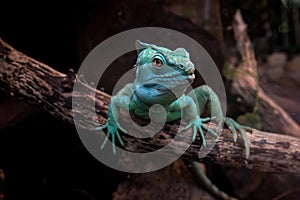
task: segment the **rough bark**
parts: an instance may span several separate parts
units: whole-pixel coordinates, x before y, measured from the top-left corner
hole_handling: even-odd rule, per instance
[[[241,61],[236,71],[234,79],[232,83],[232,93],[237,96],[241,101],[241,105],[247,105],[254,106],[254,109],[258,112],[261,117],[262,123],[262,127],[266,130],[273,132],[280,133],[293,136],[300,137],[300,128],[298,124],[286,113],[280,105],[279,105],[267,95],[259,85],[259,82],[257,72],[257,64],[254,51],[250,40],[247,33],[247,26],[243,20],[240,11],[237,11],[234,17],[233,24],[233,29],[237,47],[237,49],[241,57]]]
[[[68,75],[56,71],[48,66],[33,59],[14,49],[9,45],[0,39],[0,89],[11,94],[23,99],[27,102],[38,106],[55,116],[70,123],[74,123],[73,119],[73,115],[79,115],[82,120],[78,122],[80,127],[84,129],[92,129],[104,123],[107,116],[107,111],[110,100],[110,96],[93,88],[76,78],[76,75],[71,69]],[[244,166],[251,169],[268,172],[288,173],[295,174],[300,173],[300,139],[294,137],[264,132],[253,129],[252,133],[246,132],[250,142],[251,154],[249,160],[245,159],[243,152],[243,146],[241,140],[234,144],[229,130],[224,129],[221,136],[217,139],[216,144],[213,149],[206,157],[199,159],[198,155],[201,142],[199,138],[189,148],[182,157],[205,162],[213,162],[233,167],[237,167]],[[154,151],[168,143],[178,131],[178,123],[174,122],[166,125],[160,132],[151,139],[144,140],[131,137],[126,134],[122,134],[122,137],[125,142],[125,150],[136,152],[145,152]],[[184,144],[180,141],[174,143],[168,155],[172,155],[177,152],[179,147]],[[84,92],[72,92],[74,82],[78,83]],[[188,141],[190,132],[188,131],[180,134],[183,140]],[[72,98],[76,98],[78,103],[72,111]],[[151,135],[151,128],[143,131]],[[95,105],[98,117],[93,112]],[[133,123],[125,118],[125,123]]]

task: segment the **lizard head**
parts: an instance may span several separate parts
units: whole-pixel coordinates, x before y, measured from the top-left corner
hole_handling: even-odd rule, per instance
[[[169,49],[151,44],[143,43],[137,40],[136,44],[137,48],[138,56],[136,63],[136,76],[134,84],[135,86],[137,96],[146,103],[153,104],[157,103],[164,104],[162,103],[168,104],[172,102],[182,95],[185,91],[188,86],[194,81],[195,77],[194,70],[195,72],[194,64],[190,60],[189,53],[183,48],[178,48],[173,51]]]

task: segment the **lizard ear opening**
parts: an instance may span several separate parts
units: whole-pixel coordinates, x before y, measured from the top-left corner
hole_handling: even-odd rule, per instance
[[[136,49],[136,50],[138,54],[145,49],[148,48],[152,47],[152,45],[150,44],[144,43],[138,40],[137,39],[135,43]]]

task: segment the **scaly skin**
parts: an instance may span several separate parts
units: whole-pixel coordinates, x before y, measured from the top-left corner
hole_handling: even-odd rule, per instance
[[[239,133],[244,141],[246,159],[250,154],[249,146],[244,129],[248,127],[239,125],[236,121],[223,115],[219,99],[215,92],[206,85],[194,89],[187,95],[185,95],[185,90],[195,79],[194,70],[195,72],[194,64],[190,61],[189,54],[184,48],[178,48],[173,51],[166,48],[144,43],[138,41],[136,42],[138,54],[136,65],[136,76],[135,80],[132,84],[128,84],[118,92],[116,96],[113,96],[109,107],[107,124],[96,129],[98,130],[107,129],[107,133],[106,138],[101,147],[103,149],[109,137],[111,137],[113,152],[116,153],[115,144],[116,137],[120,144],[124,145],[121,137],[119,131],[126,132],[118,123],[119,114],[119,110],[122,109],[135,114],[138,118],[149,119],[149,110],[152,105],[159,104],[163,106],[167,113],[167,122],[173,121],[181,118],[182,111],[187,115],[189,122],[185,129],[186,130],[191,128],[193,131],[192,141],[195,141],[197,132],[199,132],[204,147],[207,146],[203,129],[217,138],[216,133],[204,125],[203,122],[207,122],[211,118],[201,118],[200,116],[206,107],[209,112],[212,105],[215,111],[214,115],[218,120],[222,120],[232,132],[234,141],[236,141]],[[210,187],[214,187],[213,192],[216,193],[216,187],[207,181],[206,182]],[[217,190],[222,198],[226,198],[223,192]],[[198,162],[193,162],[192,166],[196,168]],[[205,173],[198,173],[201,178]],[[206,176],[202,180],[208,180]]]

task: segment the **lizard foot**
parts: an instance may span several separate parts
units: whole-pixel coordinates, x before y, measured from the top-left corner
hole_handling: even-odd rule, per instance
[[[107,123],[104,125],[96,128],[95,130],[100,130],[107,129],[107,132],[106,137],[104,141],[101,146],[101,151],[104,148],[110,136],[111,136],[112,148],[114,155],[116,154],[115,139],[116,136],[120,144],[124,147],[124,143],[119,133],[119,128],[122,132],[126,133],[126,130],[120,126],[120,125],[113,121],[109,119]]]
[[[248,160],[250,153],[249,141],[248,143],[248,141],[245,130],[251,130],[251,128],[246,126],[241,125],[231,118],[225,117],[223,120],[227,127],[231,130],[233,137],[234,142],[236,142],[238,137],[237,132],[240,134],[244,143],[245,151],[245,155]]]
[[[196,138],[197,132],[199,129],[200,136],[202,140],[202,143],[203,147],[206,147],[206,143],[205,136],[202,129],[206,130],[209,133],[216,137],[218,136],[218,134],[203,124],[203,122],[207,122],[210,121],[210,118],[203,118],[197,117],[197,119],[195,120],[191,120],[189,123],[183,130],[186,130],[192,127],[193,129],[192,143],[193,142],[194,142]]]

